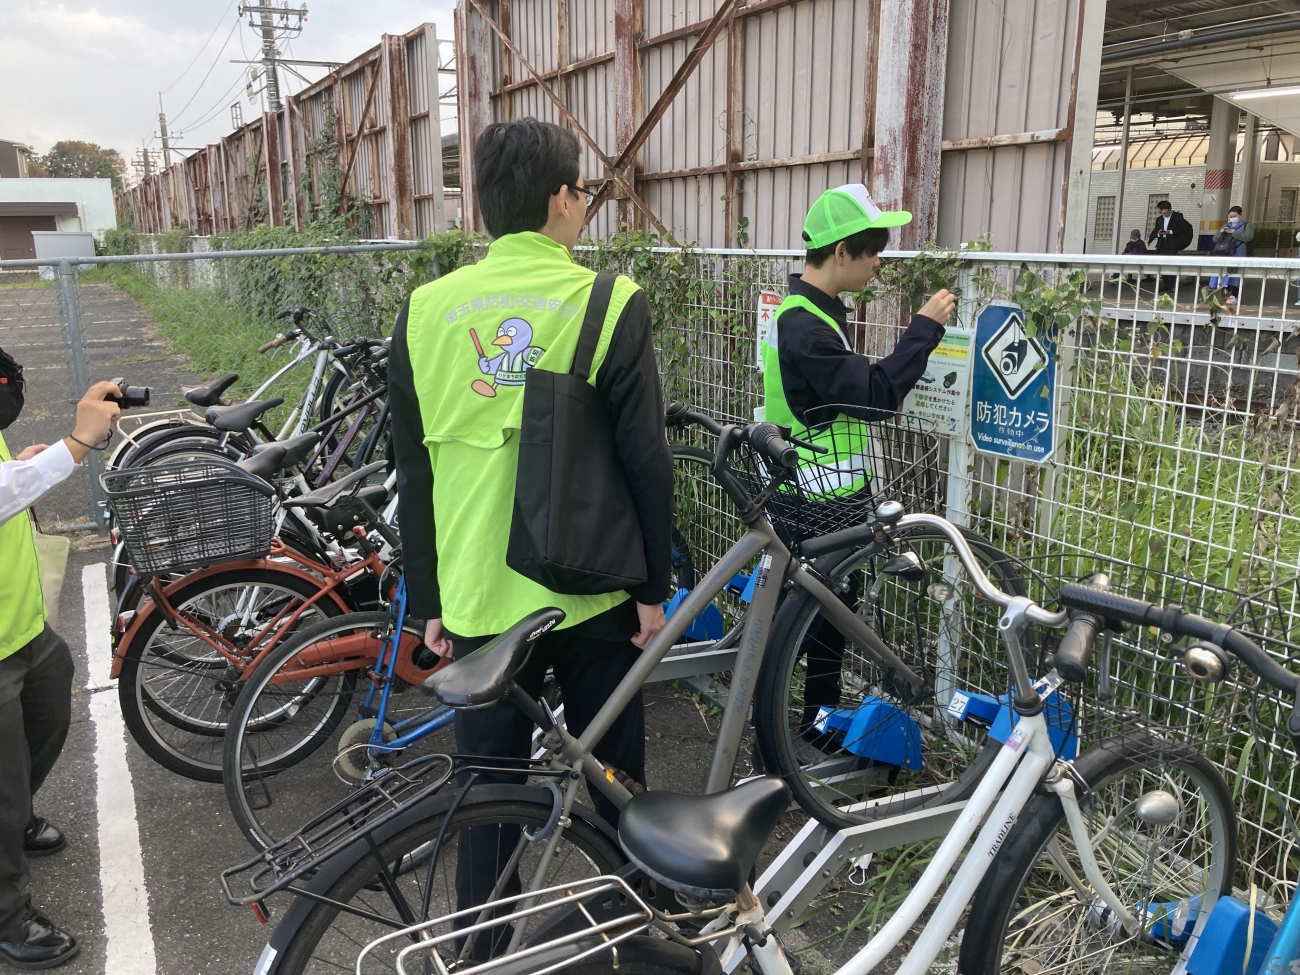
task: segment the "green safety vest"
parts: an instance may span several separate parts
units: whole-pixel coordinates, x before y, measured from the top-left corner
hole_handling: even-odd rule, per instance
[[[407,340],[424,436],[434,473],[433,502],[444,625],[462,636],[496,635],[537,609],[554,606],[567,613],[562,628],[575,625],[629,599],[626,591],[594,595],[558,595],[506,566],[506,551],[513,512],[525,375],[528,367],[566,373],[571,367],[595,273],[575,263],[567,249],[539,233],[508,234],[492,243],[484,260],[459,269],[414,291],[409,303]],[[594,387],[620,314],[638,287],[626,277],[617,277],[588,379]]]
[[[820,454],[797,447],[802,460],[798,472],[802,488],[810,496],[836,497],[853,494],[865,487],[869,479],[861,473],[870,468],[869,426],[854,418],[838,416],[828,425],[810,431],[792,412],[785,395],[779,360],[779,323],[783,314],[793,308],[802,308],[826,323],[851,352],[852,346],[837,322],[804,296],[791,294],[786,297],[777,309],[766,339],[762,341],[760,351],[763,364],[764,420],[792,428],[795,436],[827,448],[829,453]]]
[[[0,586],[0,659],[7,658],[37,637],[43,630],[47,614],[42,592],[39,567],[30,517],[25,511],[0,524],[0,565],[4,565],[5,579]],[[9,462],[13,458],[0,434],[0,462]]]

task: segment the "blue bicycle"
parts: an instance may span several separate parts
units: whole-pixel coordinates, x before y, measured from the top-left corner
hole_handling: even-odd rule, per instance
[[[230,714],[224,746],[223,775],[229,805],[240,829],[255,847],[264,848],[298,827],[305,811],[329,807],[346,793],[366,783],[379,771],[428,753],[453,751],[448,736],[453,713],[445,707],[430,707],[430,699],[419,692],[419,685],[441,662],[422,644],[423,621],[408,620],[405,578],[398,575],[388,612],[350,613],[308,628],[271,654],[244,687]]]

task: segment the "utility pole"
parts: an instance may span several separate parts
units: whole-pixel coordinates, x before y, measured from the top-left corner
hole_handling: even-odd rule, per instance
[[[249,14],[249,25],[260,32],[262,43],[262,63],[264,75],[264,87],[268,111],[277,112],[283,107],[278,83],[276,63],[279,58],[276,46],[277,33],[283,36],[295,36],[301,32],[307,13],[305,2],[296,8],[290,8],[287,0],[278,7],[270,0],[260,3],[242,3],[239,14]]]
[[[170,152],[171,150],[169,139],[166,116],[163,110],[161,94],[159,92],[159,104],[160,108],[159,117],[160,135],[163,154],[164,168],[170,168],[171,164]]]
[[[262,42],[262,57],[266,92],[269,112],[277,112],[281,107],[278,86],[278,80],[275,62],[276,55],[274,26],[272,20],[272,9],[268,6],[262,6],[260,10]]]
[[[143,176],[146,180],[152,175],[151,166],[151,161],[148,149],[146,144],[142,139],[142,164]]]

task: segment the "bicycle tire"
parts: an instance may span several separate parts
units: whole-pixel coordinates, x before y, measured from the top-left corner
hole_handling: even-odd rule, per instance
[[[177,644],[155,647],[154,638],[168,623],[164,614],[156,611],[143,621],[122,653],[123,660],[117,688],[125,725],[147,755],[169,770],[199,781],[220,782],[222,771],[221,756],[226,719],[243,675],[204,644],[198,655],[187,653],[181,641],[197,641],[188,630],[177,628]],[[195,604],[205,595],[262,587],[273,587],[286,598],[309,597],[320,591],[320,586],[295,574],[270,568],[244,568],[215,573],[181,587],[168,599],[178,611]],[[318,601],[296,625],[310,625],[316,618],[339,615],[343,610],[328,596]],[[156,678],[152,687],[150,677],[153,671],[180,673],[180,677]],[[214,629],[221,629],[222,618],[213,618]]]
[[[363,907],[401,927],[410,921],[397,921],[396,898],[376,888],[380,861],[391,864],[413,864],[396,877],[399,895],[431,893],[429,917],[442,916],[454,909],[452,892],[445,879],[426,888],[428,850],[447,821],[438,868],[452,866],[463,828],[507,825],[536,829],[547,824],[554,809],[550,791],[534,786],[486,785],[473,787],[448,820],[445,811],[453,798],[445,791],[407,811],[374,834],[379,860],[365,841],[361,839],[323,865],[307,889],[336,902]],[[304,975],[343,968],[353,972],[360,947],[391,929],[340,911],[336,906],[298,897],[286,911],[263,952],[260,971],[268,975]],[[548,883],[614,873],[625,863],[613,829],[586,807],[575,803],[557,855],[557,865],[548,875]],[[365,972],[393,972],[393,954],[369,956]],[[375,905],[386,895],[391,903],[381,909]]]
[[[1062,867],[1044,864],[1049,843],[1058,839],[1060,852],[1068,857],[1073,848],[1060,799],[1054,794],[1032,795],[976,891],[961,948],[959,970],[965,975],[990,975],[1011,970],[1072,973],[1171,970],[1180,957],[1177,950],[1153,950],[1119,934],[1098,901],[1083,905],[1079,894],[1061,877]],[[1214,897],[1230,894],[1237,853],[1236,815],[1230,789],[1213,763],[1186,745],[1176,745],[1148,735],[1146,740],[1126,736],[1114,738],[1084,753],[1072,764],[1079,778],[1090,785],[1090,794],[1079,799],[1086,819],[1099,825],[1110,812],[1120,811],[1103,836],[1091,825],[1102,872],[1115,876],[1126,861],[1122,809],[1158,782],[1176,788],[1181,810],[1179,818],[1193,826],[1174,848],[1167,839],[1185,824],[1176,820],[1160,844],[1161,888],[1151,901],[1163,904],[1200,895],[1198,918],[1208,915]],[[1181,861],[1193,876],[1182,889],[1168,884]],[[1131,886],[1119,885],[1121,899],[1135,908],[1142,903]],[[1036,934],[1042,939],[1042,962],[1029,953],[1025,943]],[[1130,831],[1135,835],[1158,835],[1149,823]],[[1119,777],[1137,771],[1137,778],[1114,790]],[[1161,933],[1176,930],[1176,916]],[[1182,783],[1189,783],[1195,791],[1189,796]],[[1075,874],[1082,876],[1081,868],[1071,861]],[[1189,808],[1198,797],[1199,813]],[[1057,891],[1046,899],[1039,896],[1046,891]]]
[[[245,682],[230,714],[225,734],[222,777],[229,806],[242,833],[256,849],[264,849],[297,826],[303,808],[324,808],[341,798],[329,751],[297,780],[288,771],[309,759],[334,736],[348,715],[357,683],[371,664],[361,661],[326,678],[312,678],[304,684],[283,679],[306,652],[316,664],[327,663],[319,650],[330,639],[386,626],[389,618],[388,612],[361,612],[332,617],[310,625],[275,649]],[[385,723],[396,723],[403,714],[401,700],[391,695]],[[437,702],[410,690],[400,698],[411,698],[416,708],[431,709]],[[263,811],[279,805],[291,819],[283,822]],[[395,758],[398,765],[413,756]],[[375,662],[380,651],[375,645]]]
[[[109,471],[120,469],[145,440],[157,433],[168,430],[191,428],[205,430],[212,430],[195,413],[188,418],[180,418],[170,417],[147,422],[132,430],[129,437],[125,435],[106,455],[104,461],[104,470]]]
[[[212,427],[193,424],[188,424],[158,431],[141,440],[135,450],[122,459],[121,465],[123,469],[140,467],[153,462],[152,457],[156,452],[169,445],[187,442],[197,445],[206,444],[217,446],[215,442],[226,436],[228,445],[238,451],[240,456],[252,448],[254,442],[242,433],[227,434]]]
[[[882,674],[849,644],[841,652],[833,686],[819,689],[828,698],[811,703],[802,696],[808,674],[808,656],[814,647],[826,645],[824,679],[832,673],[834,630],[822,617],[820,603],[809,593],[800,589],[785,600],[772,626],[772,636],[759,678],[754,707],[756,730],[763,763],[786,780],[803,810],[833,830],[969,798],[996,754],[998,742],[987,741],[985,730],[963,725],[961,732],[944,716],[936,698],[908,706],[895,696],[882,707],[881,724],[858,737],[856,752],[814,726],[822,707],[858,708],[868,695],[880,699]],[[958,572],[954,588],[960,595],[945,619],[942,603],[926,607],[920,654],[915,648],[915,618],[900,611],[909,599],[902,581],[891,581],[875,602],[868,623],[905,662],[916,668],[945,627],[951,644],[954,618],[958,629],[970,613],[985,614],[989,642],[997,642],[997,608],[961,588],[964,572]],[[845,560],[833,573],[852,593],[866,590],[866,575],[905,546],[928,553],[922,560],[935,567],[952,551],[943,534],[922,526],[899,534],[891,548],[873,542]],[[1024,583],[1012,558],[972,531],[962,531],[997,586],[1010,595],[1024,595]],[[917,729],[907,748],[920,748],[920,769],[875,761],[889,738],[904,734],[909,722]],[[959,675],[945,669],[948,686],[970,688],[973,682],[991,685],[975,689],[997,694],[1006,688],[1005,667],[1000,674]],[[961,658],[968,667],[978,667],[998,655],[996,647],[983,655],[963,645]],[[840,686],[846,668],[859,690],[851,694]],[[943,683],[932,673],[932,683]]]

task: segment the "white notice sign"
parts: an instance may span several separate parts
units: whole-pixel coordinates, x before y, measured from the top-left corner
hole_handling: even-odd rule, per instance
[[[759,296],[756,309],[757,331],[756,354],[756,364],[759,371],[763,372],[762,349],[763,344],[768,342],[771,329],[775,322],[776,310],[784,299],[782,295],[774,292],[762,291]]]
[[[949,330],[937,348],[930,354],[926,369],[921,378],[905,399],[900,409],[902,413],[930,420],[936,424],[936,431],[939,435],[965,437],[970,381],[972,336],[968,333]]]

